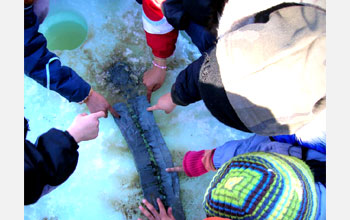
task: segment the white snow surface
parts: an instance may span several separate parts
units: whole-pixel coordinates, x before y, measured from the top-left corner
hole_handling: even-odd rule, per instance
[[[143,197],[138,175],[132,156],[120,131],[110,114],[107,118],[100,119],[100,129],[99,136],[93,140],[79,143],[79,160],[75,171],[66,181],[50,193],[41,198],[37,203],[24,207],[24,219],[46,219],[50,220],[89,219],[129,219],[146,218],[142,216],[138,208]],[[56,10],[69,9],[80,12],[86,19],[89,29],[87,41],[75,50],[65,51],[52,51],[60,57],[63,64],[72,68],[83,78],[92,85],[94,89],[103,94],[112,105],[121,100],[115,87],[106,81],[105,71],[112,64],[121,60],[130,64],[132,68],[136,70],[141,83],[143,72],[150,67],[152,58],[151,51],[146,42],[141,19],[141,6],[135,1],[105,0],[75,1],[62,0],[50,1],[50,14]],[[190,150],[212,149],[221,145],[230,140],[245,138],[250,135],[228,127],[221,123],[210,114],[202,101],[185,107],[177,106],[171,114],[166,114],[162,111],[155,111],[154,115],[167,146],[172,154],[175,165],[181,165],[184,154]],[[27,138],[34,143],[39,135],[53,127],[63,130],[67,129],[77,114],[84,112],[88,113],[87,106],[74,103],[70,103],[58,94],[43,87],[30,78],[24,76],[24,113],[29,122],[30,130]],[[187,219],[202,219],[206,217],[202,207],[203,197],[214,172],[210,172],[200,177],[190,178],[183,173],[179,174],[181,193],[181,199]],[[155,104],[161,95],[168,93],[179,72],[200,56],[198,49],[192,44],[185,32],[180,32],[174,55],[169,58],[168,63],[169,68],[164,85],[152,95],[151,105]],[[45,20],[40,29],[45,29]],[[143,89],[139,94],[145,94]]]

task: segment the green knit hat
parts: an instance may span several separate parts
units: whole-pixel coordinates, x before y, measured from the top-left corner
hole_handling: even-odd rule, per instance
[[[212,216],[223,217],[233,219],[252,219],[256,220],[263,219],[286,219],[290,220],[297,219],[315,219],[317,207],[317,197],[313,175],[310,169],[304,162],[297,158],[273,153],[255,152],[240,155],[232,158],[221,167],[213,178],[206,192],[204,199],[204,208],[208,216]]]

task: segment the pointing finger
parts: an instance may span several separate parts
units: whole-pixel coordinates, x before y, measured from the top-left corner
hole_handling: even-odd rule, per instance
[[[176,166],[178,167],[166,168],[167,173],[168,172],[184,172],[184,170],[182,166]]]
[[[92,113],[91,115],[96,118],[98,119],[102,117],[105,117],[106,115],[107,114],[103,111],[99,111],[99,112]]]
[[[155,106],[148,107],[147,110],[148,111],[158,110],[159,109],[157,105],[153,105]]]

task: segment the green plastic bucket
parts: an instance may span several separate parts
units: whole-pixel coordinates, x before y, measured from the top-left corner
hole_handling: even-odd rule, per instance
[[[78,48],[86,40],[88,32],[88,27],[87,23],[85,19],[82,15],[77,12],[70,10],[65,10],[61,11],[57,11],[46,18],[42,26],[44,27],[40,31],[43,33],[47,40],[47,48],[50,50],[72,50]]]

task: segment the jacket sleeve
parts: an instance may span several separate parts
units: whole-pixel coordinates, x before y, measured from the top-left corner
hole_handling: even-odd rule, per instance
[[[326,153],[326,138],[324,133],[321,133],[324,135],[322,135],[312,138],[304,140],[296,135],[297,134],[287,135],[282,135],[272,136],[273,139],[279,142],[288,143],[295,145],[304,147],[318,151],[322,153]]]
[[[153,55],[160,58],[165,58],[169,57],[173,54],[178,35],[178,30],[174,29],[168,22],[163,13],[161,9],[161,5],[165,0],[143,0],[142,5],[143,11],[142,16],[143,26],[146,36],[147,44],[152,50]]]
[[[180,30],[185,30],[188,26],[190,22],[190,18],[186,12],[185,11],[182,0],[166,0],[163,4],[163,10],[164,14],[168,21],[175,29]]]
[[[290,144],[271,141],[269,137],[255,134],[247,139],[235,140],[227,142],[223,145],[216,148],[213,158],[213,162],[215,169],[219,169],[222,165],[233,157],[243,154],[253,152],[272,152],[296,157],[300,159],[302,158],[301,147],[297,146],[294,146]]]
[[[75,170],[78,160],[79,153],[78,152],[78,145],[70,134],[66,131],[64,132],[53,128],[39,137],[35,145],[25,139],[24,142],[24,174],[24,201],[25,205],[35,203],[41,196],[45,186],[49,185],[52,186],[58,186],[68,179],[68,178]]]
[[[175,82],[172,86],[171,92],[171,96],[174,103],[178,105],[186,106],[190,104],[198,101],[202,99],[200,95],[199,86],[199,75],[201,67],[204,61],[204,56],[202,56],[185,68],[187,69],[182,70],[177,77]]]
[[[71,68],[61,65],[61,63],[56,55],[47,49],[47,43],[46,39],[42,34],[38,32],[39,27],[39,23],[32,6],[29,7],[24,10],[24,73],[28,76],[36,81],[43,86],[55,91],[71,102],[79,102],[85,99],[88,96],[91,86],[85,81],[75,72]]]

